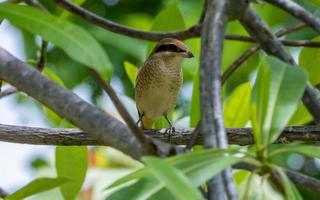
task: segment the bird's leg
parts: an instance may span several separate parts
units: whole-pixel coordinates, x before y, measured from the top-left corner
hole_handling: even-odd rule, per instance
[[[140,113],[139,109],[138,111],[137,109],[139,117],[139,118],[137,122],[136,123],[137,126],[142,128],[143,129],[145,129],[142,121],[142,117],[144,116],[144,113]],[[140,122],[140,126],[139,125]]]
[[[167,128],[165,133],[168,134],[169,134],[169,141],[172,134],[173,135],[175,132],[175,127],[173,127],[169,119],[168,118],[166,113],[162,115],[165,117],[163,118],[165,118],[169,125],[169,128]]]

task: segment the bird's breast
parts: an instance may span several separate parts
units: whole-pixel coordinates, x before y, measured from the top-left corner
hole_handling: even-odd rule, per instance
[[[178,94],[183,81],[182,69],[179,67],[169,68],[165,66],[154,66],[151,68],[142,68],[138,75],[136,89],[136,101],[138,109],[151,119],[155,119],[163,114],[168,112],[174,108],[176,104]]]

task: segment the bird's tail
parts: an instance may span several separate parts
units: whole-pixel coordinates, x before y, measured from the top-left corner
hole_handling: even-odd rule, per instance
[[[144,129],[151,129],[153,125],[154,122],[152,122],[154,121],[144,116],[142,116],[142,124]]]

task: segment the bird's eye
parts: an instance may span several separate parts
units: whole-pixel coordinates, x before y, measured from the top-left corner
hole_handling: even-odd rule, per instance
[[[157,48],[155,52],[165,52],[163,51],[170,52],[182,52],[184,51],[175,45],[173,44],[164,44],[166,45],[161,45]]]

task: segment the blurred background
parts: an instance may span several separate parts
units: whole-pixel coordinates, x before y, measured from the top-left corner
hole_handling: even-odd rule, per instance
[[[82,3],[82,7],[113,21],[132,27],[144,30],[165,31],[180,30],[191,26],[199,20],[204,0],[88,0]],[[82,27],[95,37],[102,46],[108,56],[113,69],[111,84],[133,117],[137,120],[137,116],[134,100],[134,79],[136,72],[148,55],[154,43],[134,39],[108,32],[62,10],[51,1],[40,1],[52,14],[62,16]],[[0,142],[0,187],[11,193],[39,176],[51,176],[55,175],[54,162],[54,147],[16,144]],[[84,66],[68,57],[61,49],[49,44],[48,49],[46,67],[43,74],[74,92],[87,101],[100,107],[120,119],[119,115],[109,99],[95,83]],[[95,199],[100,199],[99,192],[117,178],[142,165],[113,149],[105,147],[90,147],[89,164],[89,169],[80,199],[90,199],[89,196],[93,195]],[[47,108],[23,93],[17,93],[0,99],[0,123],[4,124],[40,127],[73,127],[70,123],[60,118]],[[194,127],[199,119],[199,107],[198,74],[200,46],[200,39],[190,39],[185,41],[196,58],[187,60],[184,64],[184,83],[176,109],[170,116],[176,127]],[[31,65],[35,65],[41,42],[40,38],[16,27],[5,20],[0,24],[0,46],[15,56]],[[244,63],[242,67],[230,77],[223,87],[223,99],[225,103],[234,90],[240,85],[254,79],[260,56],[264,56],[264,52],[259,52]],[[291,154],[277,159],[282,165],[319,178],[320,174],[320,161],[308,158],[295,154]],[[295,19],[278,9],[266,4],[259,5],[255,4],[255,8],[264,18],[274,31],[298,23]],[[223,66],[223,71],[247,49],[253,44],[234,41],[226,41],[224,49]],[[301,105],[289,125],[297,125],[312,124],[312,120],[305,108]],[[316,38],[317,34],[308,27],[295,33],[288,35],[284,39],[301,39],[310,40]],[[234,34],[247,35],[246,31],[242,28],[238,22],[230,22],[228,28],[227,33]],[[301,59],[303,48],[286,48],[294,57],[298,63]],[[314,5],[297,1],[316,14],[319,8]],[[311,199],[317,197],[310,191],[302,191],[305,197]],[[157,128],[167,127],[166,121],[160,120],[156,123]],[[58,191],[54,190],[42,195],[57,195]],[[11,87],[7,84],[3,84],[2,91]],[[41,194],[29,199],[41,199]],[[245,126],[251,126],[248,121]]]

